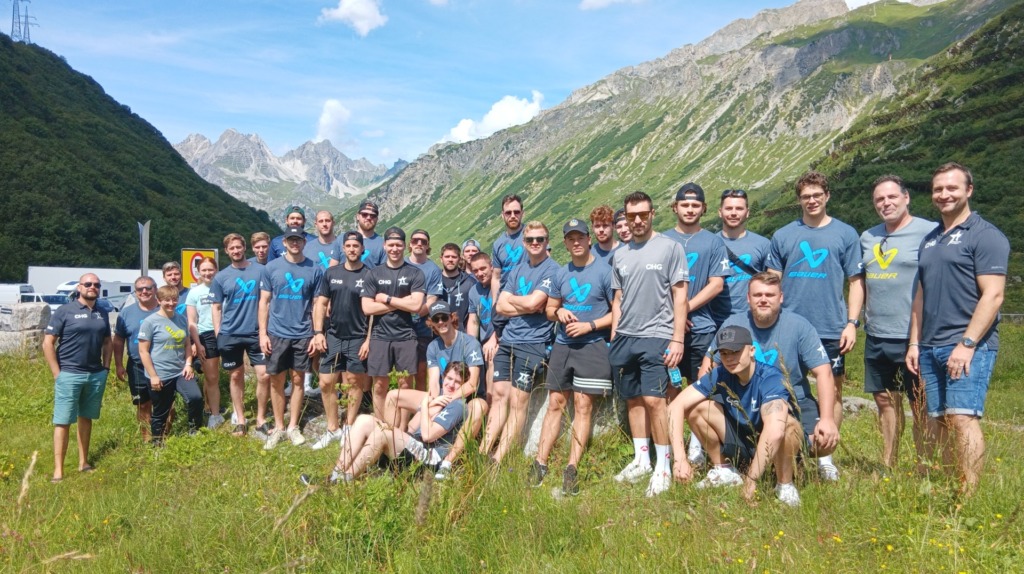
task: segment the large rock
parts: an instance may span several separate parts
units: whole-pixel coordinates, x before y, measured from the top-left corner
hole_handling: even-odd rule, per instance
[[[11,330],[18,331],[43,330],[48,323],[51,315],[51,309],[46,303],[20,303],[13,306],[10,320]]]

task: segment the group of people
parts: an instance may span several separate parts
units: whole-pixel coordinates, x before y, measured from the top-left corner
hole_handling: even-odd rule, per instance
[[[305,443],[299,420],[305,394],[320,394],[328,429],[310,446],[318,450],[340,442],[340,454],[330,481],[353,480],[383,455],[424,462],[443,480],[471,440],[497,465],[520,442],[532,390],[542,384],[549,395],[537,452],[527,480],[542,485],[568,403],[574,405],[569,456],[561,481],[564,493],[579,492],[578,469],[587,447],[594,408],[614,391],[625,401],[635,457],[614,477],[619,482],[647,481],[647,496],[655,496],[708,467],[697,487],[742,486],[745,497],[754,497],[759,476],[774,465],[777,499],[792,506],[801,501],[792,480],[797,453],[814,459],[822,480],[837,481],[841,471],[831,456],[840,441],[845,356],[855,345],[862,315],[866,332],[864,387],[878,405],[884,465],[895,466],[904,424],[903,395],[910,401],[918,468],[925,472],[936,458],[958,471],[965,494],[976,489],[985,451],[980,421],[998,344],[998,324],[1009,254],[1007,237],[969,208],[974,183],[967,167],[951,162],[935,170],[930,194],[942,221],[933,222],[910,215],[910,192],[897,175],[879,177],[870,193],[881,223],[861,233],[827,213],[830,190],[825,176],[811,170],[794,186],[802,216],[766,238],[746,229],[750,206],[744,190],[724,190],[718,207],[723,229],[716,234],[700,226],[709,206],[703,188],[692,182],[680,187],[669,205],[676,223],[664,232],[655,232],[656,201],[641,190],[627,195],[617,212],[605,205],[561,225],[569,262],[561,266],[550,257],[550,228],[538,221],[527,221],[521,196],[507,195],[500,204],[505,229],[486,254],[476,239],[442,245],[438,264],[431,260],[430,232],[392,227],[377,234],[378,206],[367,200],[358,207],[355,229],[336,236],[334,217],[324,210],[316,214],[316,236],[305,232],[305,212],[296,206],[287,214],[287,232],[273,240],[262,232],[249,238],[256,257],[246,258],[246,239],[234,232],[223,239],[230,264],[219,271],[213,259],[200,262],[201,283],[185,289],[177,263],[164,265],[164,288],[143,276],[135,282],[136,302],[118,315],[112,345],[108,317],[94,307],[100,279],[89,273],[78,283],[79,299],[56,310],[45,334],[44,349],[55,379],[55,480],[62,478],[70,424],[78,420],[79,468],[87,471],[90,422],[98,416],[112,351],[118,378],[126,379],[146,438],[158,442],[165,436],[175,392],[184,396],[190,428],[221,425],[219,366],[230,372],[231,429],[239,437],[251,428],[243,402],[245,357],[256,373],[255,427],[269,450],[284,442]],[[195,381],[193,358],[202,365],[203,389]],[[339,412],[339,391],[348,397],[344,412]],[[290,418],[284,416],[290,387]]]

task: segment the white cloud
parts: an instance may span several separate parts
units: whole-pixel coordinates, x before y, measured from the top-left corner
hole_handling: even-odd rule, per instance
[[[627,3],[634,4],[640,3],[644,0],[580,0],[579,9],[584,10],[596,10],[605,8],[615,4]]]
[[[372,30],[386,24],[388,18],[380,12],[380,0],[339,0],[337,8],[325,8],[321,10],[320,21],[339,21],[353,28],[360,36],[365,37]]]
[[[879,0],[846,0],[846,3],[849,9],[853,10],[854,9],[877,1]]]
[[[493,105],[480,121],[469,119],[463,119],[453,128],[449,132],[442,141],[453,141],[459,143],[487,137],[499,130],[528,122],[539,113],[545,96],[535,89],[532,93],[532,100],[522,99],[507,95]]]
[[[344,128],[351,116],[351,112],[337,99],[329,99],[324,102],[318,124],[317,134],[314,141],[318,142],[327,139],[337,146],[343,142],[345,133]]]

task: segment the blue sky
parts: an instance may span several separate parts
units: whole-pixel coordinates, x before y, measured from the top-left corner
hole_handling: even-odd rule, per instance
[[[31,30],[33,41],[65,57],[72,67],[93,77],[114,97],[157,127],[172,144],[195,132],[215,139],[227,128],[260,135],[278,155],[309,140],[326,138],[351,157],[389,164],[398,158],[411,160],[439,141],[478,137],[527,119],[565,99],[572,90],[594,82],[620,68],[663,56],[674,48],[703,39],[732,20],[789,4],[793,0],[723,0],[716,2],[653,0],[236,0],[197,1],[115,0],[36,0],[26,6],[39,25]],[[8,1],[0,14],[11,14]]]

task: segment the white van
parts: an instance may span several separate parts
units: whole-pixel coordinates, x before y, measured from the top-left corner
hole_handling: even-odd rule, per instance
[[[0,305],[10,306],[20,302],[23,294],[29,293],[33,293],[34,289],[32,285],[24,283],[14,283],[12,284],[0,284]]]
[[[22,293],[21,298],[21,303],[32,303],[34,302],[45,303],[54,311],[69,300],[67,295],[61,294]]]

